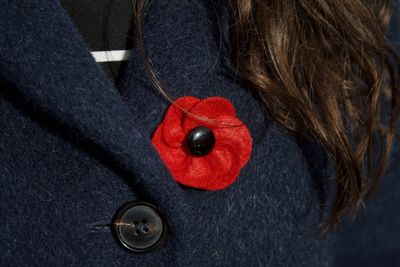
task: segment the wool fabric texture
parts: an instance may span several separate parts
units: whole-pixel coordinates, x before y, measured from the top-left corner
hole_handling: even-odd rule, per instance
[[[177,183],[151,141],[152,134],[161,122],[169,104],[151,84],[138,53],[134,48],[121,84],[117,88],[95,61],[78,30],[57,0],[10,0],[0,2],[0,266],[308,266],[374,266],[378,262],[383,266],[399,266],[400,214],[400,186],[399,145],[397,141],[381,188],[375,198],[366,203],[368,213],[355,223],[347,223],[323,238],[317,238],[318,227],[324,214],[329,211],[325,205],[331,174],[329,161],[324,150],[315,140],[302,139],[274,122],[265,112],[253,93],[241,85],[230,62],[226,1],[199,0],[195,1],[168,0],[149,1],[143,23],[144,42],[147,54],[168,91],[175,97],[191,96],[203,100],[217,95],[233,103],[236,115],[247,128],[252,139],[251,155],[233,183],[221,190],[200,190]],[[141,254],[131,253],[121,248],[113,237],[110,224],[118,209],[129,201],[146,201],[158,207],[165,216],[169,231],[164,244],[155,250]]]

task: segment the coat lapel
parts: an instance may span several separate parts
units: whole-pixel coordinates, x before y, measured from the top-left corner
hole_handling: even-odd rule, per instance
[[[0,5],[0,75],[6,83],[12,85],[20,96],[70,130],[77,133],[97,146],[129,173],[130,182],[138,186],[134,189],[142,188],[145,195],[153,199],[168,216],[170,223],[178,228],[183,224],[177,218],[185,218],[186,207],[181,189],[170,176],[150,142],[150,136],[144,135],[144,131],[124,102],[111,81],[91,56],[89,48],[65,11],[58,1],[26,0],[2,1]]]

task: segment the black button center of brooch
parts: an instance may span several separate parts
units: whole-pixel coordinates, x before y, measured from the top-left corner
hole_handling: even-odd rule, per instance
[[[190,153],[191,153],[196,156],[204,156],[210,153],[214,147],[215,143],[215,138],[214,134],[211,129],[208,128],[203,126],[193,128],[189,133],[186,139],[186,146]]]

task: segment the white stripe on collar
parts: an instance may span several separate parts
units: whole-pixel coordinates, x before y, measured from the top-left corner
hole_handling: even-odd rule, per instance
[[[95,58],[96,62],[102,62],[121,61],[125,61],[129,59],[131,52],[130,50],[111,50],[107,51],[92,51],[91,53],[94,58]]]

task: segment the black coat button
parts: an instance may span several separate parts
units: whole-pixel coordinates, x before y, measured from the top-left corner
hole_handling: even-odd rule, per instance
[[[164,242],[167,231],[167,227],[165,222],[158,210],[154,205],[146,202],[129,202],[120,208],[114,217],[113,224],[114,233],[118,241],[127,249],[134,252],[147,252],[156,248]]]
[[[190,153],[197,156],[204,156],[211,152],[215,144],[215,137],[212,131],[208,128],[203,126],[199,126],[192,129],[188,134],[186,140],[186,146]]]

